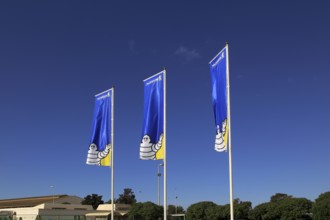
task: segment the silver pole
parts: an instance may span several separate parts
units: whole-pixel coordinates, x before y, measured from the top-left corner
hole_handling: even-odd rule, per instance
[[[229,60],[228,43],[226,43],[226,54],[227,60],[226,58],[226,63],[227,71],[226,69],[227,81],[227,85],[228,103],[227,109],[228,113],[228,118],[229,134],[228,132],[229,137],[228,141],[229,161],[229,173],[230,191],[230,206],[231,220],[234,220],[233,193],[233,186],[232,167],[232,151],[231,132],[231,123],[230,104],[230,89],[229,70]]]
[[[158,177],[158,206],[160,206],[160,177],[161,175],[159,169],[159,165],[158,167],[158,175],[157,173]]]
[[[160,166],[163,166],[163,164],[159,164],[158,167],[158,174],[157,172],[158,180],[158,206],[160,206],[160,179],[161,175],[160,170]]]
[[[112,146],[111,151],[111,170],[112,168],[111,177],[111,220],[114,220],[114,86],[112,89],[112,96],[111,103],[112,101],[111,118],[111,142]]]
[[[163,162],[164,166],[164,220],[167,220],[167,170],[166,153],[166,141],[167,137],[166,132],[166,68],[164,68],[164,160],[163,158],[164,164]]]

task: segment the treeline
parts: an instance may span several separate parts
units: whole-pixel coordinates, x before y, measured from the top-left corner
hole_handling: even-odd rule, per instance
[[[238,199],[234,199],[234,219],[255,220],[326,220],[330,220],[330,191],[322,194],[313,202],[305,198],[295,198],[289,195],[281,193],[277,193],[271,197],[269,202],[260,204],[252,208],[252,203],[249,201],[241,201]],[[212,202],[199,202],[188,207],[186,214],[186,220],[225,220],[230,219],[230,204],[222,205],[218,205]]]
[[[234,199],[234,219],[247,220],[330,220],[330,191],[325,193],[320,194],[318,198],[313,202],[305,198],[298,198],[282,193],[277,193],[271,197],[269,202],[262,203],[252,208],[252,203],[249,201],[242,201],[238,199]],[[230,204],[218,205],[211,201],[203,201],[190,205],[186,211],[180,206],[168,205],[167,210],[168,215],[186,213],[186,220],[226,220],[230,219]],[[124,189],[124,193],[119,195],[119,199],[115,199],[117,203],[127,204],[131,205],[128,215],[128,219],[141,220],[155,220],[163,217],[163,207],[150,202],[141,203],[136,201],[134,193],[131,189]],[[97,195],[93,194],[98,200],[97,205],[104,202]],[[170,220],[175,218],[168,217]],[[96,207],[95,204],[89,203]]]

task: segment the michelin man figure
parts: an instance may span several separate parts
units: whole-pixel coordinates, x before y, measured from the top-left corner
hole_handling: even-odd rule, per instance
[[[102,152],[98,151],[97,146],[93,143],[92,143],[89,148],[88,153],[87,159],[86,163],[90,165],[101,165],[101,159],[105,158],[109,153],[111,149],[111,144],[106,145],[106,147]]]
[[[155,143],[151,143],[150,137],[148,135],[144,135],[142,139],[142,141],[140,145],[140,159],[145,160],[155,160],[157,151],[161,148],[162,144],[163,135],[162,133],[157,144],[153,144]]]
[[[225,119],[222,123],[222,133],[220,130],[219,124],[217,127],[217,131],[215,143],[215,150],[220,152],[226,150],[225,136],[226,132],[227,128],[226,130],[227,124],[227,119]]]

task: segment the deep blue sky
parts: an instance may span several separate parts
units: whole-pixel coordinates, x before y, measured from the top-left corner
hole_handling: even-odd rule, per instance
[[[115,85],[115,198],[127,187],[133,189],[139,201],[157,201],[157,166],[162,161],[139,161],[139,144],[141,139],[143,100],[143,80],[167,67],[167,105],[168,203],[186,207],[195,202],[209,200],[219,204],[229,203],[228,154],[214,152],[215,129],[211,100],[210,76],[208,62],[229,42],[231,86],[234,198],[251,201],[255,205],[268,201],[271,195],[280,192],[313,200],[321,193],[330,190],[330,116],[330,67],[329,60],[330,42],[330,3],[325,1],[207,1],[110,1],[0,1],[0,129],[1,165],[0,199],[57,194],[69,194],[83,197],[92,193],[101,194],[106,202],[110,197],[110,168],[90,166],[85,164],[92,123],[94,95]]]

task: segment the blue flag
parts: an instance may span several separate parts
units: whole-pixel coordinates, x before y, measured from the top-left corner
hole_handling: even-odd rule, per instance
[[[111,122],[111,118],[113,89],[110,89],[99,94],[95,96],[95,101],[93,121],[92,132],[86,163],[90,165],[110,166],[111,150],[111,129],[112,131]]]
[[[153,160],[164,159],[164,101],[164,93],[165,75],[165,71],[163,71],[145,80],[144,81],[144,112],[142,134],[142,138],[140,146],[140,159],[145,160]]]
[[[212,100],[215,120],[216,128],[215,150],[220,152],[227,150],[228,130],[228,96],[227,92],[228,80],[228,68],[227,63],[228,47],[226,46],[210,63],[210,68],[212,88]]]

